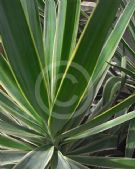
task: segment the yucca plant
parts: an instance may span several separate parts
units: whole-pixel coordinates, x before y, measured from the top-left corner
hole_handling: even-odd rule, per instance
[[[0,83],[3,88],[0,93],[0,144],[1,148],[0,153],[0,168],[28,169],[87,169],[93,166],[97,167],[114,168],[134,168],[135,161],[130,158],[107,157],[114,153],[101,153],[102,151],[116,149],[117,147],[117,136],[110,131],[109,129],[134,118],[135,112],[133,111],[115,118],[114,115],[124,110],[135,102],[135,93],[110,109],[107,103],[107,97],[112,103],[112,96],[117,92],[111,88],[107,89],[108,84],[104,87],[103,108],[97,114],[98,107],[94,108],[92,113],[89,112],[108,71],[109,66],[107,62],[111,60],[126,29],[135,10],[135,1],[131,0],[127,3],[117,22],[114,27],[114,19],[120,6],[121,0],[100,0],[88,21],[82,34],[76,45],[80,11],[80,0],[60,0],[57,2],[53,0],[46,0],[44,14],[40,11],[40,18],[37,1],[32,0],[0,0],[0,30],[4,51],[0,58]]]

